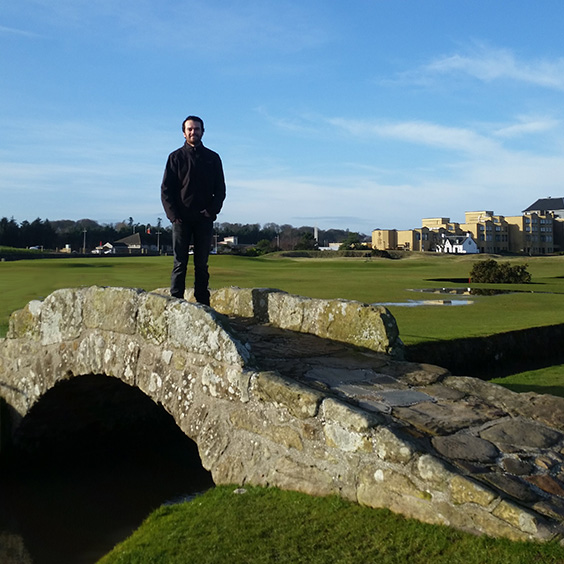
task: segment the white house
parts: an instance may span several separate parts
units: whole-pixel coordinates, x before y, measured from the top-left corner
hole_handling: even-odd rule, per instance
[[[447,235],[442,234],[440,242],[435,247],[436,252],[458,254],[475,254],[479,253],[479,249],[470,232],[465,235],[467,236]]]

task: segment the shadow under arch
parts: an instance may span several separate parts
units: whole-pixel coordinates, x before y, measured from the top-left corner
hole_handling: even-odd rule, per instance
[[[0,485],[0,531],[11,531],[20,535],[34,562],[62,561],[79,561],[79,555],[88,553],[95,561],[131,533],[151,511],[164,503],[187,498],[214,486],[210,473],[203,468],[195,443],[185,435],[168,412],[139,389],[118,379],[101,374],[88,374],[61,381],[45,392],[19,423],[9,449],[2,454]]]

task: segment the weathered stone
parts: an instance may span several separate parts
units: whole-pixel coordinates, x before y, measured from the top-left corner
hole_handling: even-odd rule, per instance
[[[373,436],[374,452],[384,461],[396,463],[407,464],[412,458],[416,450],[413,444],[406,439],[402,438],[394,431],[387,427],[382,426],[377,428]]]
[[[544,470],[548,470],[552,469],[555,465],[555,461],[554,461],[550,458],[547,456],[542,455],[535,458],[534,462],[537,467]]]
[[[369,381],[375,375],[371,370],[361,369],[353,369],[329,367],[314,367],[306,372],[304,375],[305,378],[323,382],[332,387],[338,386],[342,384],[349,384]]]
[[[501,465],[504,470],[508,473],[516,475],[526,475],[532,473],[534,469],[534,465],[529,462],[522,460],[518,458],[513,458],[505,457],[502,461]]]
[[[432,397],[427,394],[413,390],[392,390],[388,391],[381,391],[378,395],[381,400],[392,407],[399,406],[409,406],[424,402],[435,401]]]
[[[554,519],[560,522],[564,521],[564,501],[561,499],[553,498],[549,501],[545,500],[541,500],[536,503],[532,505],[532,509],[541,514],[552,519]]]
[[[530,396],[530,409],[522,410],[523,415],[534,419],[540,422],[558,429],[564,432],[564,398],[547,394]]]
[[[225,326],[224,320],[213,314],[209,308],[181,300],[171,300],[167,306],[168,328],[168,339],[173,346],[180,347],[190,352],[215,358],[217,361],[229,364],[242,366],[249,357],[248,351]]]
[[[455,459],[452,461],[455,467],[462,471],[463,475],[476,475],[493,471],[492,470],[493,466],[492,464],[477,463],[468,461],[461,459]]]
[[[422,479],[435,485],[445,484],[454,476],[453,472],[449,469],[446,466],[442,461],[433,456],[428,454],[424,454],[418,458],[416,465],[416,470],[418,474]]]
[[[540,424],[520,419],[508,419],[493,425],[480,433],[481,437],[493,443],[502,450],[512,452],[523,447],[534,448],[548,448],[564,438],[562,434],[554,430]]]
[[[401,382],[413,386],[425,386],[437,383],[450,374],[449,370],[437,366],[423,363],[396,361],[380,368],[381,372],[397,379]]]
[[[210,292],[210,303],[215,310],[221,313],[230,314],[245,317],[255,317],[255,313],[253,295],[253,289],[243,289],[235,287],[228,287]]]
[[[257,398],[263,401],[275,402],[284,406],[294,416],[300,418],[314,417],[317,413],[320,404],[323,398],[323,394],[272,372],[258,372],[253,381],[252,389]]]
[[[486,462],[495,460],[499,453],[498,449],[490,442],[468,434],[459,434],[445,437],[433,437],[432,443],[439,453],[447,457],[457,459],[463,459],[471,461]]]
[[[266,421],[253,412],[247,409],[239,409],[230,413],[229,420],[234,427],[248,431],[265,437],[287,448],[291,448],[301,451],[303,450],[303,443],[301,437],[297,431],[288,425],[268,425]]]
[[[84,327],[117,332],[133,335],[136,331],[138,300],[141,290],[126,288],[92,287],[85,290],[83,294],[84,298]]]
[[[479,478],[485,481],[492,486],[521,502],[526,502],[528,503],[536,501],[539,497],[525,483],[514,477],[509,475],[503,475],[495,473],[487,473],[485,474],[480,474]]]
[[[166,313],[169,300],[165,297],[154,293],[150,293],[141,295],[139,300],[138,319],[139,334],[144,338],[151,342],[158,344],[164,343],[168,336],[167,318]]]
[[[379,419],[375,415],[367,413],[364,411],[348,404],[332,398],[325,398],[322,404],[322,412],[325,423],[337,422],[345,428],[358,432],[365,432],[379,423]]]
[[[450,492],[454,503],[462,504],[465,503],[474,503],[486,507],[490,505],[497,497],[493,491],[463,476],[454,476],[450,482]]]
[[[311,299],[275,291],[268,296],[268,321],[279,327],[312,334],[391,354],[402,354],[403,348],[395,320],[386,308],[351,301]]]
[[[494,405],[511,415],[518,415],[523,408],[530,402],[526,394],[519,394],[511,391],[501,386],[475,378],[456,376],[451,376],[444,379],[442,383],[449,387],[465,393],[466,395],[475,396],[481,399],[481,401]]]
[[[562,483],[549,475],[545,474],[542,474],[525,477],[524,479],[537,487],[545,492],[562,497],[564,497],[564,487]]]
[[[10,316],[7,337],[11,339],[15,339],[19,337],[28,337],[34,339],[39,339],[40,335],[40,318],[42,302],[38,300],[32,300],[25,307],[20,310],[16,311]]]
[[[437,400],[444,400],[457,401],[463,398],[465,393],[448,387],[441,384],[433,384],[422,387],[416,389],[431,396]]]
[[[521,530],[522,531],[531,535],[537,535],[539,524],[539,518],[533,513],[513,503],[504,500],[494,509],[493,514]]]
[[[428,492],[419,489],[409,477],[384,468],[364,467],[359,474],[359,484],[357,490],[357,499],[361,504],[373,507],[383,507],[387,505],[386,499],[391,495],[395,497],[408,496],[429,501],[433,497]]]
[[[272,472],[268,475],[278,487],[285,489],[290,489],[313,495],[326,495],[338,493],[339,489],[332,475],[328,472],[314,466],[299,462],[292,458],[288,457],[282,457],[276,461]]]
[[[393,409],[393,415],[431,434],[448,434],[456,432],[462,429],[487,422],[497,414],[496,410],[486,405],[473,405],[463,401],[455,403],[451,402],[435,403],[429,402],[421,403],[411,407],[399,407]]]
[[[41,341],[43,345],[47,345],[59,342],[62,340],[71,340],[79,337],[82,330],[83,298],[81,293],[71,289],[62,289],[54,292],[43,301],[41,305]]]

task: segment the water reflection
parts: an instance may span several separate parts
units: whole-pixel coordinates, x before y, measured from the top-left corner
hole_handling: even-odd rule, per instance
[[[443,299],[439,300],[409,300],[405,302],[377,302],[370,305],[389,307],[387,306],[402,307],[432,306],[457,306],[470,305],[474,303],[473,301],[469,300],[446,300]]]
[[[459,306],[470,305],[474,303],[472,300],[466,299],[459,299],[458,296],[469,296],[471,292],[470,288],[430,288],[426,289],[408,289],[408,291],[415,292],[436,294],[441,295],[447,294],[451,297],[448,299],[443,299],[408,300],[405,302],[382,302],[371,304],[376,305],[402,307],[433,306]],[[455,296],[455,300],[451,298]]]
[[[166,501],[214,486],[210,475],[202,468],[195,444],[183,434],[169,415],[138,390],[102,376],[92,376],[61,391],[46,394],[25,419],[16,448],[2,455],[0,477],[0,562],[24,564],[92,564],[135,530],[149,513]]]

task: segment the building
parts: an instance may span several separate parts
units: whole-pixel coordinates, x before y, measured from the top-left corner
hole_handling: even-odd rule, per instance
[[[556,217],[564,218],[564,198],[553,198],[549,197],[547,198],[539,199],[523,211],[523,214],[535,212],[542,216],[551,213]]]
[[[472,235],[469,231],[466,235],[448,235],[442,234],[440,243],[436,245],[435,250],[436,252],[456,254],[476,254],[480,252],[478,246],[472,237]]]
[[[482,210],[481,211],[465,212],[465,222],[459,226],[466,232],[470,232],[475,240],[481,253],[497,254],[510,252],[509,229],[509,225],[504,216],[494,214],[494,211]]]
[[[539,216],[553,214],[553,240],[554,252],[560,252],[564,250],[564,198],[549,198],[540,199],[524,210],[523,211],[524,214],[536,212]]]
[[[424,228],[411,230],[377,229],[372,232],[372,248],[379,250],[397,250],[420,251],[429,251],[434,249],[435,240],[431,231],[427,227],[422,227]]]
[[[393,250],[397,249],[417,251],[435,251],[444,252],[445,244],[449,237],[465,237],[469,232],[480,253],[494,254],[515,253],[534,255],[550,254],[564,249],[564,198],[546,198],[537,201],[526,209],[520,216],[510,216],[496,215],[493,211],[484,210],[465,212],[465,223],[453,222],[447,217],[423,218],[421,228],[403,231],[392,229],[377,229],[372,232],[372,247],[381,250]],[[453,240],[448,244],[452,246]]]
[[[521,216],[508,217],[506,218],[510,226],[510,251],[513,252],[531,255],[551,254],[555,251],[554,236],[554,229],[555,219],[553,215],[548,213],[541,215],[535,212],[528,212]]]

